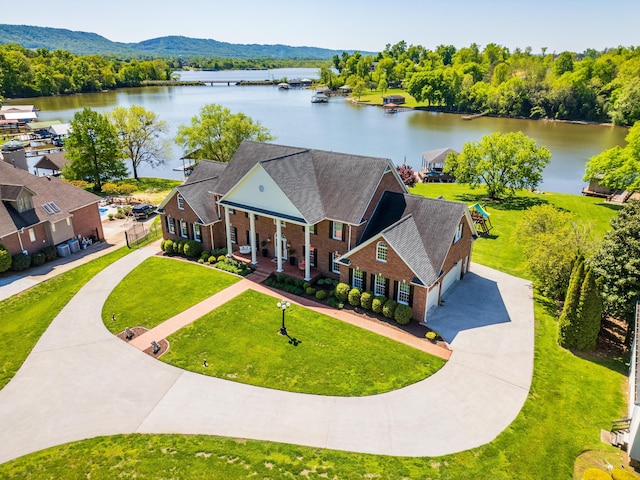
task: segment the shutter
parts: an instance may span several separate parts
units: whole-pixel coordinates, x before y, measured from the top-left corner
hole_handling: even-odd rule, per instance
[[[330,239],[333,238],[333,221],[330,221],[329,224],[329,237]]]
[[[392,298],[394,297],[390,297],[390,280],[387,278],[385,278],[385,289],[386,297],[388,298]]]
[[[346,242],[346,238],[347,234],[346,224],[344,223],[342,223],[342,242]]]
[[[351,285],[353,286],[353,269],[351,268],[349,268],[349,280]]]
[[[413,303],[414,286],[412,285],[410,285],[409,300],[409,306],[412,307]]]
[[[391,297],[389,297],[397,301],[398,299],[398,281],[395,281],[394,279],[393,286],[393,293]]]
[[[366,283],[367,277],[367,276],[366,272],[363,272],[362,277],[362,281],[363,283],[362,288],[363,292],[368,290],[366,288],[367,286],[367,281]]]
[[[333,259],[332,252],[329,252],[328,256],[329,258],[329,267],[328,271],[333,273]]]
[[[372,290],[373,291],[375,296],[375,276],[376,275],[372,274],[370,276],[370,283]]]

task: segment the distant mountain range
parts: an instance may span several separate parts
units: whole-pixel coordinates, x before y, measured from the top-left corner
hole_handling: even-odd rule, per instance
[[[44,48],[48,50],[65,50],[78,55],[98,54],[105,55],[151,57],[207,57],[245,59],[253,58],[292,59],[329,59],[336,54],[340,55],[344,50],[333,50],[311,47],[296,47],[284,45],[234,44],[208,39],[201,39],[178,36],[166,36],[135,43],[114,42],[94,33],[74,31],[63,29],[22,25],[0,24],[0,44],[14,43],[30,49]],[[373,52],[360,52],[366,54]]]

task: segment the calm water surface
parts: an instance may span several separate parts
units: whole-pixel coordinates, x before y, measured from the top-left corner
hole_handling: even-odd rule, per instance
[[[584,184],[582,177],[586,161],[595,154],[617,145],[623,145],[627,129],[617,127],[483,117],[464,122],[459,115],[426,112],[400,112],[394,115],[384,113],[379,107],[355,106],[339,98],[332,98],[328,104],[312,104],[310,100],[313,92],[302,89],[280,90],[274,87],[249,86],[243,87],[223,84],[214,86],[164,87],[149,87],[61,97],[45,97],[7,101],[8,104],[32,103],[41,109],[40,120],[57,119],[66,122],[71,120],[75,112],[85,107],[100,111],[107,111],[119,106],[141,105],[155,112],[170,125],[170,138],[174,136],[179,125],[190,123],[191,118],[207,103],[216,103],[229,108],[233,113],[242,112],[269,129],[276,138],[274,143],[349,153],[390,158],[397,165],[405,161],[415,169],[421,168],[421,152],[447,147],[460,151],[465,142],[478,140],[484,135],[494,132],[521,131],[550,149],[553,156],[544,173],[541,190],[579,194]],[[317,69],[278,69],[274,70],[211,72],[182,72],[182,80],[255,80],[289,78],[317,78]],[[182,179],[182,173],[172,169],[181,166],[182,151],[174,144],[172,162],[155,170],[143,165],[139,170],[140,175]]]

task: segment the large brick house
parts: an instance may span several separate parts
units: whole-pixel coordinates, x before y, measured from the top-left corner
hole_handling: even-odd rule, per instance
[[[282,272],[284,264],[292,258],[308,281],[318,275],[338,279],[413,306],[415,320],[425,321],[429,309],[437,305],[445,291],[468,270],[473,240],[477,234],[465,204],[410,195],[390,159],[363,156],[255,142],[243,142],[227,165],[204,161],[200,162],[187,182],[173,191],[160,206],[164,238],[188,238],[203,242],[204,249],[225,247],[232,253],[245,252],[252,264]]]
[[[4,161],[0,161],[0,242],[12,255],[25,251],[31,255],[46,246],[56,245],[79,236],[88,237],[104,238],[98,205],[101,198],[52,176],[36,176]]]

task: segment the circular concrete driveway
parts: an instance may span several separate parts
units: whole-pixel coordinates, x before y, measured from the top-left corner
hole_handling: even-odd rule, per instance
[[[292,393],[250,386],[187,372],[163,363],[122,342],[107,331],[101,320],[102,305],[119,280],[155,251],[143,248],[112,264],[83,287],[52,322],[14,378],[0,393],[0,463],[54,445],[104,435],[135,433],[165,433],[206,434],[239,437],[374,454],[410,456],[436,456],[458,452],[490,442],[512,422],[527,399],[533,368],[533,304],[531,286],[528,282],[478,265],[446,296],[446,306],[437,309],[429,323],[449,341],[454,353],[446,365],[432,377],[400,390],[367,397],[330,397]]]

